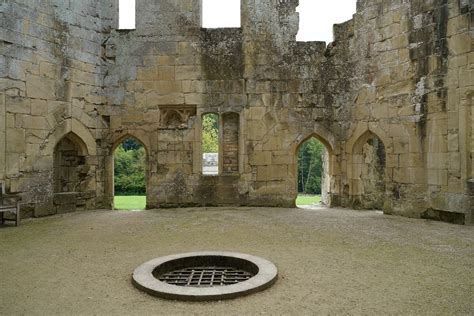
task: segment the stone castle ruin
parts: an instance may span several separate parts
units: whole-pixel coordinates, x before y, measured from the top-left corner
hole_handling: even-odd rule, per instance
[[[120,142],[131,137],[142,143],[147,151],[147,207],[224,206],[259,206],[294,207],[297,194],[297,150],[310,136],[319,139],[327,149],[324,196],[328,205],[366,209],[383,209],[384,213],[468,224],[474,223],[474,100],[473,1],[466,0],[358,0],[357,11],[352,20],[334,26],[335,41],[327,46],[324,42],[295,42],[299,21],[296,11],[298,0],[241,0],[242,28],[206,29],[201,28],[201,0],[137,0],[135,30],[118,30],[118,1],[7,0],[0,2],[1,39],[0,53],[0,181],[4,181],[8,192],[21,195],[23,215],[36,217],[77,210],[111,208],[113,203],[113,152]],[[219,114],[220,140],[218,176],[202,175],[201,118],[208,113]]]

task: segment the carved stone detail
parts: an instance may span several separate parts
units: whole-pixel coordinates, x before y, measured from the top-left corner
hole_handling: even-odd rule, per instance
[[[191,117],[196,116],[196,106],[184,105],[186,106],[164,106],[160,107],[160,128],[167,129],[186,129],[190,127],[188,122]]]

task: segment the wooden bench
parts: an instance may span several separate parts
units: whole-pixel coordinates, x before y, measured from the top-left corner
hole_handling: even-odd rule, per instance
[[[10,195],[5,193],[5,183],[1,181],[0,182],[0,225],[3,225],[6,221],[10,221],[15,222],[15,226],[19,226],[20,222],[20,200],[18,196],[14,195]],[[10,219],[4,218],[4,213],[9,212],[15,214],[14,219]]]

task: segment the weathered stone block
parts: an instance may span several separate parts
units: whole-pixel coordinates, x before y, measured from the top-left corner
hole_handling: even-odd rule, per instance
[[[6,131],[6,138],[7,140],[6,145],[6,149],[7,153],[24,153],[25,151],[26,140],[25,135],[25,131],[22,129],[18,129],[8,128]]]
[[[149,93],[146,97],[146,102],[147,106],[169,105],[180,105],[185,104],[184,94],[178,93],[169,94],[165,95],[159,95],[155,93]]]
[[[192,65],[191,66],[187,65],[183,65],[181,66],[176,66],[175,71],[175,79],[178,80],[186,80],[201,79],[202,77],[202,73],[200,67]]]
[[[184,94],[185,104],[196,105],[201,105],[205,103],[205,95],[201,94],[192,93],[190,94]]]
[[[48,130],[50,127],[47,120],[44,116],[28,116],[24,115],[21,117],[22,123],[22,127],[26,129]]]
[[[447,170],[443,169],[429,169],[427,170],[428,178],[428,184],[431,185],[437,185],[446,186],[448,182],[448,175]]]
[[[183,85],[181,81],[158,81],[154,82],[157,93],[161,94],[182,93],[183,91]]]
[[[448,40],[448,46],[450,50],[451,53],[455,55],[463,54],[471,52],[472,46],[472,38],[469,34],[468,32],[464,33],[458,34],[451,36]]]
[[[47,102],[46,100],[36,99],[32,99],[31,102],[31,113],[32,115],[45,116],[48,114],[48,107]]]
[[[55,85],[55,81],[44,77],[29,75],[27,75],[26,88],[27,96],[31,98],[54,100],[56,96],[55,93],[56,90]]]
[[[31,113],[31,100],[27,98],[14,96],[15,97],[7,96],[5,98],[6,108],[6,112],[8,113],[21,114],[27,114]]]
[[[272,166],[262,166],[257,168],[257,181],[272,181],[281,180],[285,179],[288,175],[288,170],[287,166],[283,165],[277,166],[279,165],[274,165]]]
[[[175,70],[174,66],[161,66],[157,67],[157,80],[163,80],[168,81],[175,80]]]

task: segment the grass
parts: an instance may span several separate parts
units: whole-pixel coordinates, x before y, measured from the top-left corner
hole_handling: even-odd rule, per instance
[[[146,196],[115,196],[114,203],[115,209],[120,210],[124,210],[128,211],[135,210],[144,210],[146,207]],[[296,201],[296,205],[310,205],[319,203],[321,200],[321,195],[299,195]]]
[[[320,203],[321,199],[321,196],[319,195],[306,195],[300,194],[297,199],[296,202],[297,205],[310,205]]]
[[[114,199],[114,205],[115,209],[120,210],[125,210],[129,211],[134,210],[144,210],[146,207],[146,196],[115,196]]]

